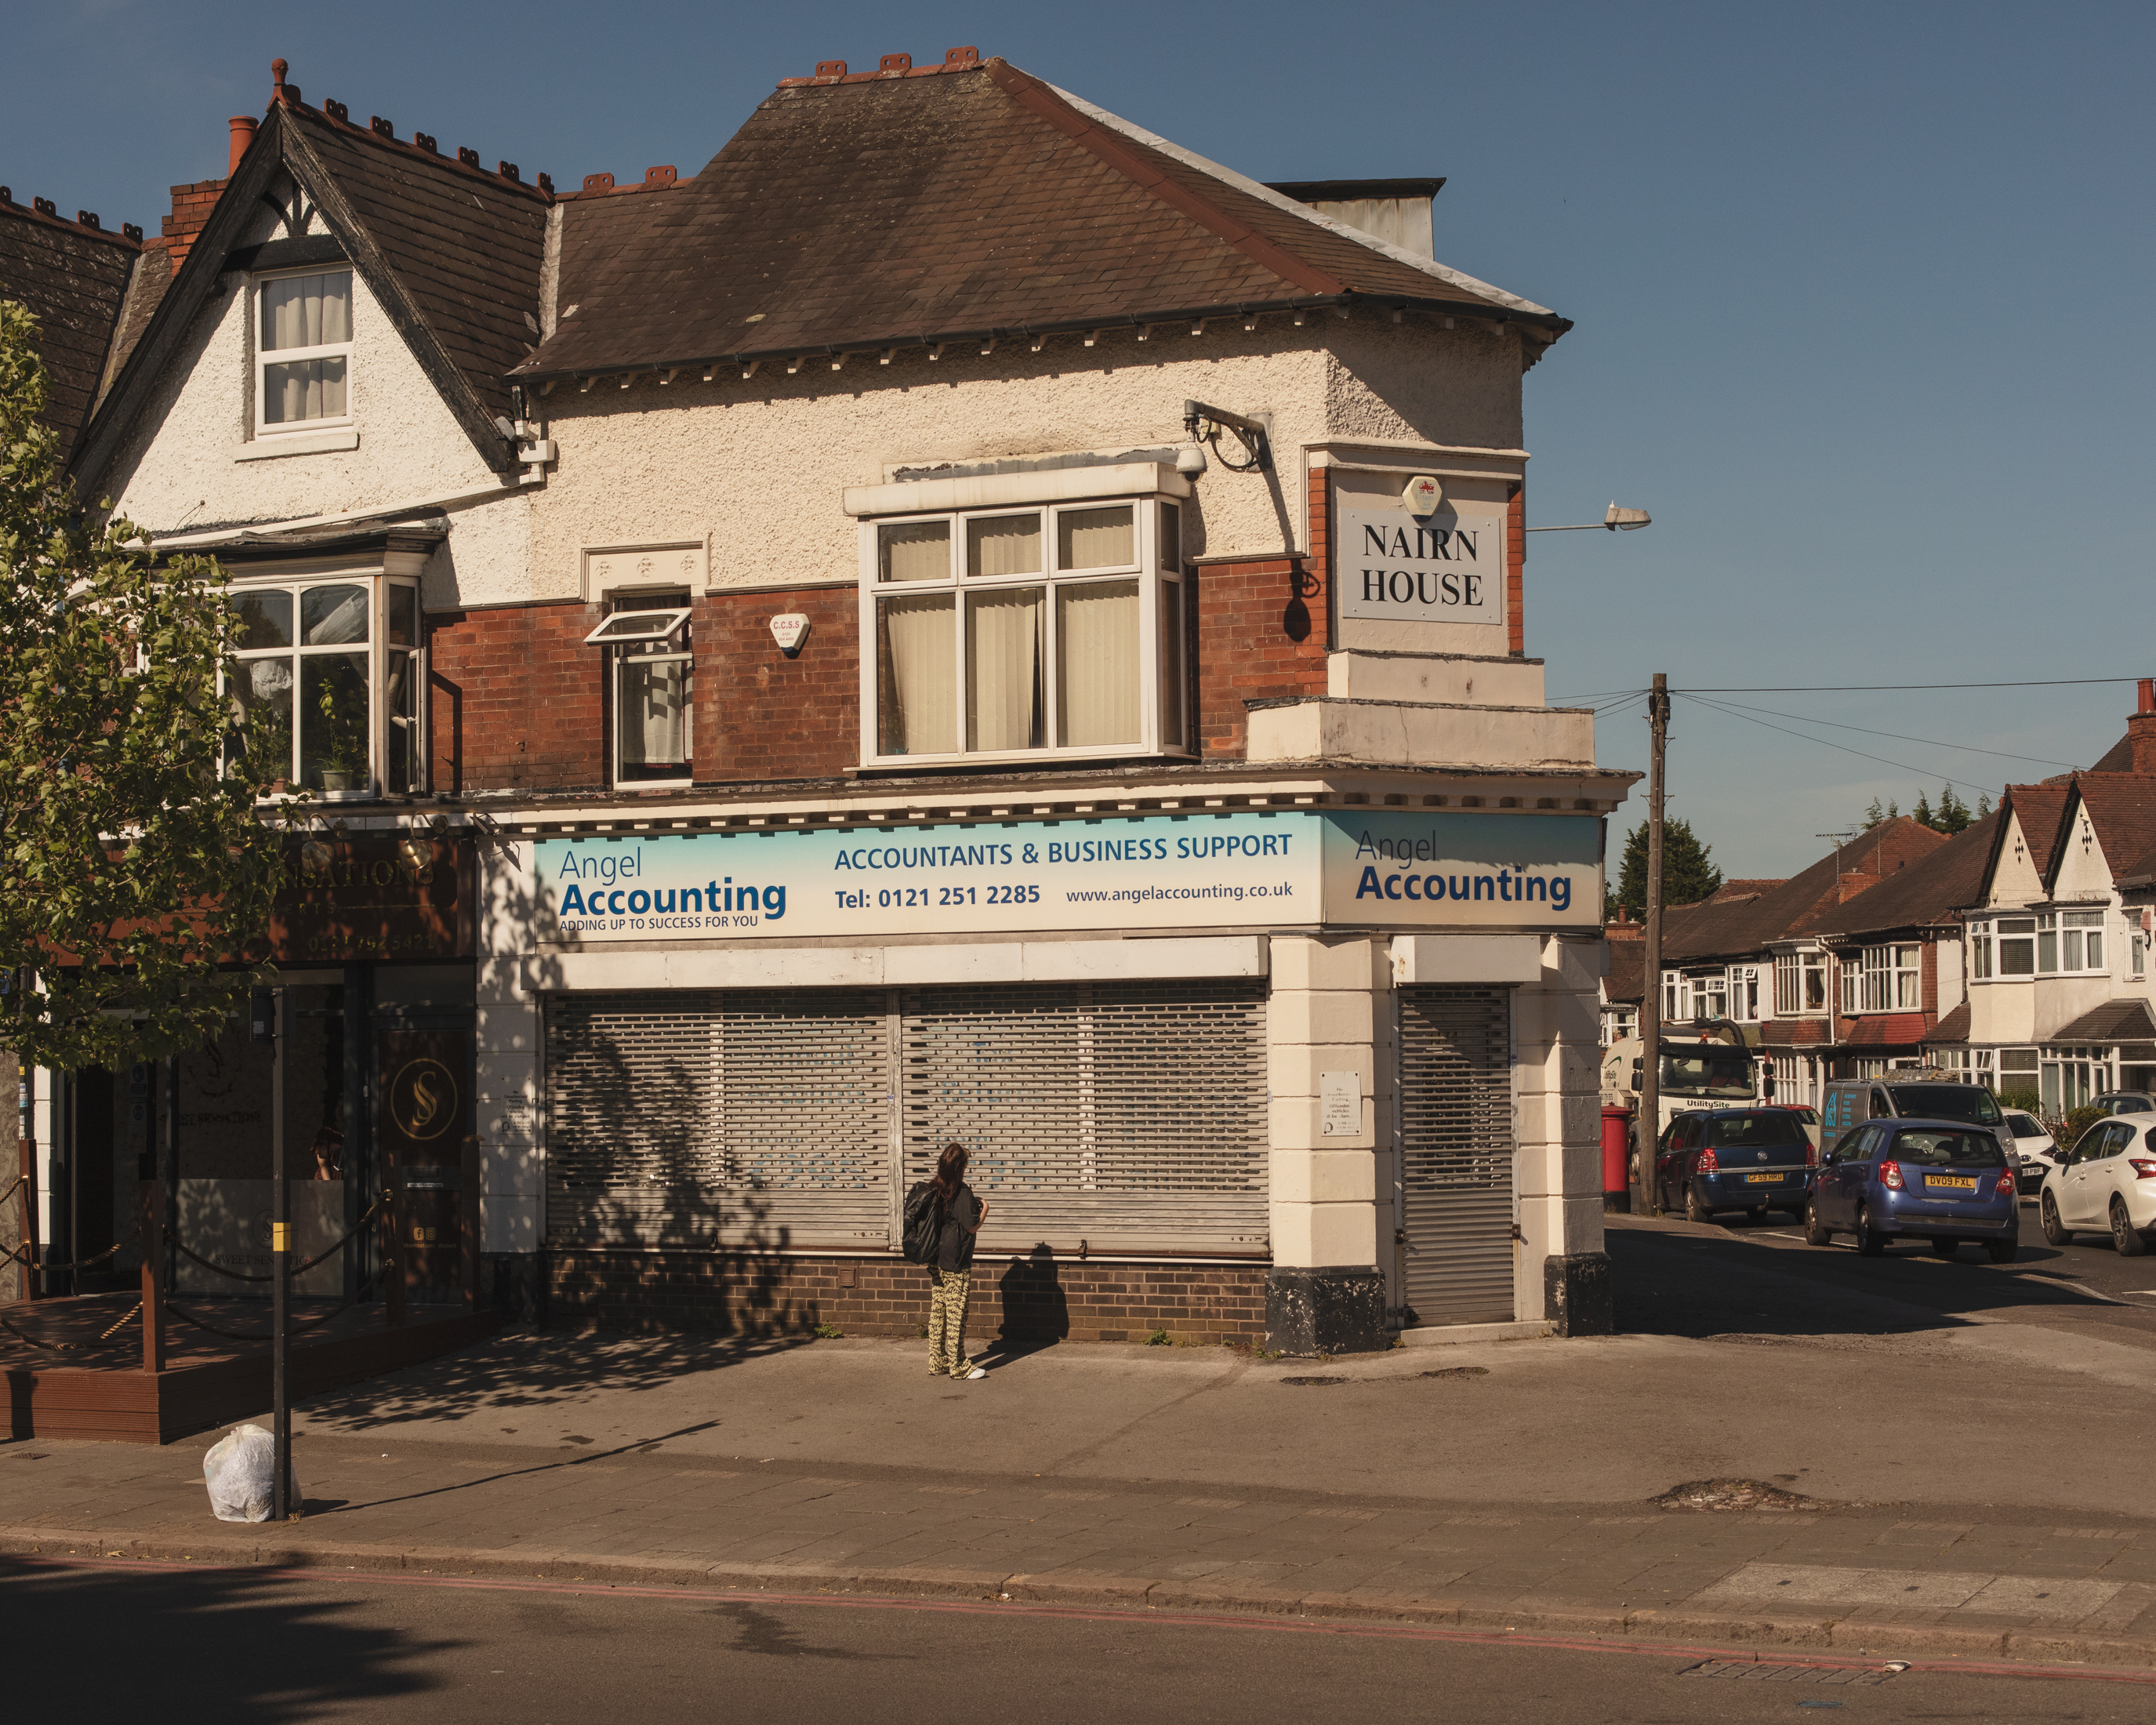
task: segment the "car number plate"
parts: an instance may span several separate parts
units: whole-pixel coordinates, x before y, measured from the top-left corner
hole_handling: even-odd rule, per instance
[[[1781,1175],[1775,1173],[1748,1173],[1745,1178],[1747,1183],[1779,1183],[1782,1178]]]
[[[1976,1179],[1972,1178],[1927,1176],[1926,1182],[1927,1189],[1935,1188],[1949,1189],[1974,1191],[1977,1186]]]

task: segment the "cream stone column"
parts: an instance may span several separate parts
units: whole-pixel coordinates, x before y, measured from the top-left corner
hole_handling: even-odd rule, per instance
[[[544,1235],[544,1160],[539,1132],[539,1005],[531,985],[530,952],[532,936],[527,847],[511,842],[482,850],[475,1028],[476,1128],[481,1137],[481,1248],[487,1267],[488,1294],[522,1317],[537,1317],[541,1296],[538,1251]]]
[[[1391,1078],[1377,1069],[1378,1016],[1389,982],[1381,943],[1367,937],[1275,936],[1271,939],[1268,1040],[1270,1132],[1270,1230],[1274,1266],[1268,1280],[1268,1329],[1273,1345],[1296,1353],[1384,1346],[1384,1293],[1378,1256],[1378,1149],[1386,1141]],[[1338,1075],[1351,1075],[1357,1117],[1353,1132],[1325,1132],[1327,1074],[1343,1093],[1348,1087]]]
[[[1609,1333],[1612,1327],[1601,1189],[1597,1034],[1598,983],[1606,965],[1606,946],[1599,937],[1548,937],[1542,942],[1541,980],[1513,989],[1512,1023],[1518,1217],[1522,1240],[1516,1255],[1515,1314],[1520,1321],[1548,1320],[1567,1335]]]

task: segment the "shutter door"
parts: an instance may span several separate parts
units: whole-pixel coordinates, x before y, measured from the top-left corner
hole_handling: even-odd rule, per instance
[[[559,1244],[733,1245],[756,1249],[885,1247],[891,1242],[889,998],[885,991],[774,990],[552,997],[547,1011],[548,1240]]]
[[[1418,1325],[1510,1321],[1515,1314],[1513,1222],[1515,1142],[1511,1078],[1508,992],[1501,988],[1409,988],[1399,990],[1403,1218],[1406,1238],[1404,1298]]]
[[[905,992],[901,1046],[906,1183],[929,1177],[942,1145],[955,1139],[970,1150],[968,1182],[991,1204],[980,1249],[996,1255],[1024,1254],[1043,1244],[1060,1253],[1159,1254],[1264,1256],[1268,1246],[1267,1120],[1263,993],[1257,983],[1186,981],[1041,986],[930,988]]]

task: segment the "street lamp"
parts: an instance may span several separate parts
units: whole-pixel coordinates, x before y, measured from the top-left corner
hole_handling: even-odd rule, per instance
[[[1588,531],[1599,528],[1609,531],[1635,531],[1650,525],[1651,520],[1649,512],[1644,510],[1620,507],[1613,501],[1609,504],[1603,521],[1594,523],[1527,527],[1525,531]]]

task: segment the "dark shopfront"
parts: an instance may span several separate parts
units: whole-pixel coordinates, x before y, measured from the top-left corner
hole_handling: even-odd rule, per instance
[[[293,1012],[285,1057],[285,1162],[298,1259],[311,1258],[350,1230],[375,1203],[393,1169],[406,1186],[411,1297],[444,1297],[461,1285],[462,1168],[472,1136],[475,855],[469,843],[393,833],[294,844],[272,919],[268,947]],[[179,1245],[226,1270],[259,1276],[269,1269],[274,1050],[252,1040],[243,1016],[209,1045],[119,1072],[95,1069],[69,1076],[59,1089],[61,1166],[54,1168],[51,1291],[89,1292],[126,1283],[140,1273],[136,1229],[143,1180],[162,1180],[170,1286],[181,1293],[267,1294],[266,1284],[237,1281],[191,1260]],[[300,1298],[346,1298],[373,1274],[380,1248],[371,1228],[357,1245],[295,1280]]]

